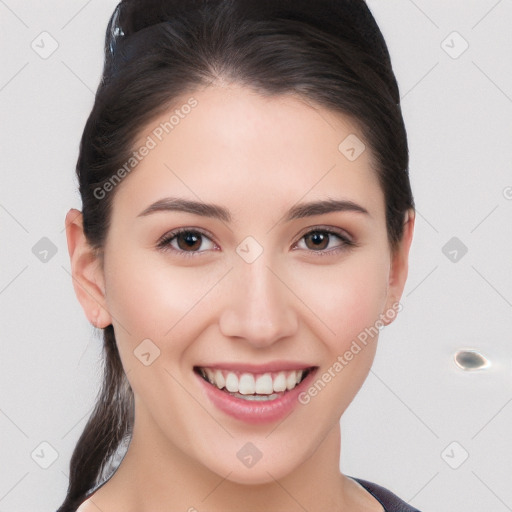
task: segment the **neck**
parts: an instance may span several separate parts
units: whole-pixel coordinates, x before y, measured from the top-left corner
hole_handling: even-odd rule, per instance
[[[280,479],[275,479],[269,472],[269,482],[255,485],[241,484],[229,480],[229,473],[221,476],[211,471],[200,463],[169,443],[161,431],[147,415],[136,413],[132,440],[123,461],[112,478],[91,498],[99,507],[101,498],[106,510],[121,509],[127,511],[148,512],[161,509],[163,505],[169,510],[225,512],[244,509],[256,512],[293,512],[335,510],[349,510],[349,490],[353,488],[339,469],[340,443],[340,427],[338,423],[329,431],[315,452],[298,467]]]

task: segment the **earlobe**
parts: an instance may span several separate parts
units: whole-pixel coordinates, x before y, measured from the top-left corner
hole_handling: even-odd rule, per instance
[[[408,274],[408,266],[410,249],[414,233],[415,219],[415,213],[412,209],[407,211],[404,221],[404,227],[402,239],[397,250],[393,253],[392,258],[388,286],[388,294],[385,309],[383,314],[386,319],[384,321],[385,325],[389,325],[396,317],[396,312],[401,310],[400,300],[402,296]]]
[[[103,328],[111,324],[111,316],[106,307],[104,275],[100,259],[97,254],[87,241],[83,231],[83,220],[82,213],[75,209],[69,209],[65,221],[68,250],[70,259],[72,280],[75,293],[88,319],[95,327]]]

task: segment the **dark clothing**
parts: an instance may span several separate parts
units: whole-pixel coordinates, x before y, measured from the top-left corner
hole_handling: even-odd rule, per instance
[[[356,481],[374,496],[381,504],[384,508],[386,512],[420,512],[419,510],[409,505],[392,492],[377,484],[364,480],[353,477],[349,477]]]

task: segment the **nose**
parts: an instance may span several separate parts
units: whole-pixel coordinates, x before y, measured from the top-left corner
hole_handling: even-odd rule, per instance
[[[255,261],[249,264],[243,261],[234,269],[225,292],[225,299],[220,317],[220,330],[224,336],[242,338],[249,344],[255,348],[265,348],[275,343],[280,339],[292,336],[296,333],[298,325],[298,319],[293,306],[294,295],[287,286],[285,276],[281,276],[279,272],[269,268],[268,261],[262,256]]]

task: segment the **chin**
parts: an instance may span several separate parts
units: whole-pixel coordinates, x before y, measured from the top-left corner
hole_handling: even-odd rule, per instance
[[[290,471],[280,471],[274,466],[269,465],[268,472],[266,468],[261,468],[257,470],[254,468],[242,469],[238,468],[232,471],[225,479],[236,484],[251,486],[255,486],[271,484],[275,483],[275,480],[279,480],[286,476]]]
[[[251,486],[256,486],[270,484],[274,484],[276,480],[280,480],[292,472],[300,464],[298,460],[295,464],[289,460],[285,462],[273,459],[268,459],[263,462],[263,458],[257,462],[251,467],[244,467],[243,463],[232,465],[223,465],[215,464],[213,468],[211,465],[208,469],[219,475],[219,477],[236,484]]]

